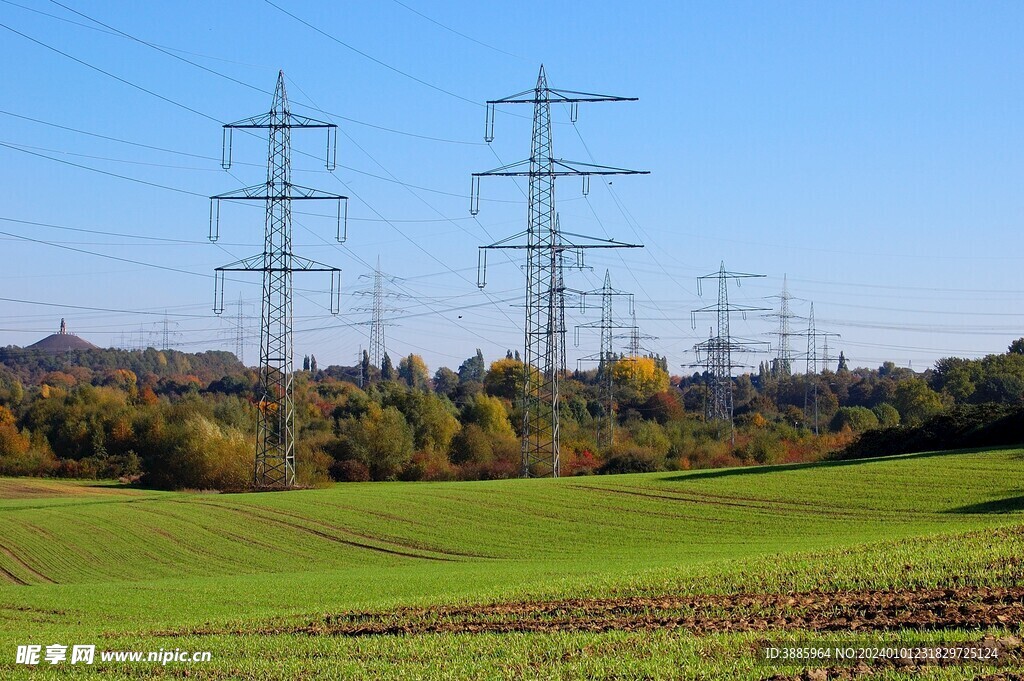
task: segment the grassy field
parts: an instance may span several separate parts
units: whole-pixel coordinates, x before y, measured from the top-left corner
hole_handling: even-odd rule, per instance
[[[744,594],[857,593],[870,601],[879,593],[958,589],[956,599],[970,598],[972,587],[1024,587],[1024,450],[1009,449],[822,464],[622,476],[460,483],[371,483],[283,493],[223,495],[155,492],[91,483],[0,478],[0,678],[93,676],[190,678],[541,677],[765,678],[800,667],[765,667],[754,660],[760,641],[840,639],[847,641],[909,640],[924,635],[940,641],[979,640],[984,633],[965,625],[915,634],[911,625],[887,632],[823,630],[819,620],[799,620],[808,605],[793,604],[793,621],[779,620],[779,602],[732,598]],[[58,664],[34,670],[14,663],[18,644],[95,644],[98,650],[203,650],[213,654],[210,662]],[[986,667],[960,666],[916,671],[921,678],[972,678]],[[1019,632],[1020,618],[984,630],[998,636]],[[821,613],[861,612],[865,606],[827,603]],[[865,674],[898,677],[906,672],[884,668]]]

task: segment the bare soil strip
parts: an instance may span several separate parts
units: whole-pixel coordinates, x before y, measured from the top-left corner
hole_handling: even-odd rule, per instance
[[[606,631],[680,630],[696,633],[797,630],[822,632],[839,631],[873,632],[903,629],[934,630],[957,628],[1017,627],[1024,619],[1024,587],[996,587],[903,591],[815,592],[792,594],[748,594],[645,598],[589,599],[507,603],[473,606],[442,606],[427,608],[402,608],[389,611],[339,613],[298,625],[292,621],[250,629],[193,629],[166,634],[298,634],[347,636],[412,635],[438,633],[601,632]]]

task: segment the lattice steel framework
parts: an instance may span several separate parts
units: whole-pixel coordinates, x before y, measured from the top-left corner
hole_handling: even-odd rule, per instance
[[[827,369],[828,357],[828,337],[841,337],[838,333],[819,331],[816,327],[813,301],[809,309],[807,337],[807,346],[805,370],[805,400],[804,413],[813,412],[813,431],[815,435],[819,434],[819,397],[818,393],[819,369],[818,339],[822,338],[824,342],[824,364]]]
[[[486,253],[488,249],[517,248],[526,250],[527,268],[524,370],[521,473],[522,477],[559,476],[559,374],[564,365],[564,280],[562,274],[562,256],[565,251],[574,250],[581,261],[583,249],[633,247],[638,246],[562,232],[555,220],[555,177],[581,176],[587,192],[591,175],[647,174],[643,172],[556,159],[552,152],[551,104],[569,105],[571,121],[576,122],[579,103],[635,101],[636,99],[549,88],[543,64],[534,88],[514,95],[486,102],[485,142],[493,142],[495,106],[501,104],[533,104],[532,151],[529,159],[473,175],[470,211],[474,215],[479,212],[480,179],[485,176],[528,177],[529,182],[527,231],[480,249],[478,285],[482,288],[486,283]],[[518,246],[511,242],[524,235],[527,243]],[[572,237],[594,243],[571,243]]]
[[[388,289],[387,284],[396,282],[397,278],[384,272],[380,266],[380,259],[378,255],[376,267],[370,275],[360,275],[360,279],[372,279],[372,287],[367,290],[356,291],[355,296],[370,296],[372,301],[370,306],[352,308],[354,312],[371,312],[368,353],[371,364],[380,368],[386,351],[386,339],[385,328],[395,324],[384,316],[388,313],[394,313],[405,312],[404,308],[389,306],[386,300],[393,299],[409,298]]]
[[[600,353],[580,358],[578,362],[599,362],[600,378],[604,384],[606,401],[606,415],[608,419],[607,444],[610,448],[614,441],[614,398],[613,367],[617,360],[613,347],[614,330],[619,329],[635,329],[635,324],[622,324],[615,321],[613,311],[613,301],[616,296],[628,297],[630,315],[635,319],[634,295],[611,287],[610,272],[606,270],[603,286],[599,289],[584,292],[581,301],[581,312],[586,312],[586,302],[587,296],[601,295],[601,321],[582,324],[575,326],[575,346],[579,346],[579,331],[584,328],[600,328]]]
[[[786,377],[792,375],[794,360],[791,339],[795,335],[791,329],[791,321],[794,317],[791,307],[791,302],[793,298],[788,289],[788,278],[784,275],[783,289],[779,295],[770,297],[779,299],[779,308],[777,312],[764,316],[768,318],[774,318],[778,319],[776,355],[772,369],[773,376]]]
[[[730,314],[735,312],[764,311],[769,309],[744,305],[730,304],[728,298],[728,280],[734,280],[738,286],[743,279],[765,277],[757,274],[727,272],[722,261],[720,271],[697,278],[698,295],[702,295],[702,282],[708,279],[718,279],[718,304],[692,310],[692,326],[696,328],[695,314],[700,313],[715,313],[717,318],[717,333],[705,341],[694,346],[698,359],[703,351],[706,358],[706,372],[708,383],[708,394],[705,409],[705,416],[708,421],[729,422],[730,438],[734,443],[733,420],[733,398],[732,371],[734,367],[731,353],[751,350],[755,342],[735,343],[730,332]]]
[[[231,168],[233,130],[267,129],[268,133],[267,179],[265,183],[211,197],[210,239],[215,242],[219,237],[220,206],[223,201],[261,201],[265,203],[264,249],[261,253],[216,269],[214,313],[220,314],[224,308],[224,273],[232,271],[262,272],[263,277],[257,435],[253,483],[255,487],[286,487],[295,485],[293,378],[293,297],[292,280],[294,271],[322,271],[331,273],[331,314],[338,314],[340,301],[340,270],[296,255],[292,252],[292,221],[291,202],[295,200],[328,200],[337,202],[337,239],[343,240],[343,204],[347,206],[347,197],[295,185],[291,180],[291,130],[297,128],[324,128],[327,132],[327,170],[334,170],[336,153],[336,125],[291,113],[286,93],[283,71],[279,73],[271,110],[266,113],[225,125],[222,149],[222,167]]]

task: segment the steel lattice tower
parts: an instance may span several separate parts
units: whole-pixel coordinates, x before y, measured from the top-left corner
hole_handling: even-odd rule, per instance
[[[375,366],[380,366],[386,351],[383,314],[383,279],[378,258],[377,265],[373,277],[373,297],[369,352],[371,360]]]
[[[244,323],[243,300],[240,292],[237,304],[235,336],[235,354],[238,361],[244,364]]]
[[[403,298],[408,297],[389,291],[384,282],[394,282],[396,278],[382,271],[380,265],[380,259],[378,255],[377,263],[372,275],[360,275],[360,279],[367,279],[372,278],[372,289],[354,292],[358,296],[371,296],[372,302],[370,306],[353,308],[355,312],[371,312],[368,353],[372,364],[380,369],[386,350],[386,344],[385,327],[393,324],[385,319],[385,314],[391,312],[403,312],[403,308],[391,307],[386,304],[386,298]]]
[[[224,273],[230,271],[263,272],[257,438],[255,452],[254,487],[281,487],[295,485],[293,378],[293,297],[292,280],[294,271],[323,271],[332,273],[330,312],[337,315],[340,298],[340,270],[296,255],[292,252],[292,221],[291,202],[295,200],[334,200],[338,206],[338,239],[342,234],[342,205],[346,197],[296,185],[291,182],[291,130],[297,128],[322,128],[327,130],[327,169],[333,171],[337,125],[290,113],[283,72],[279,72],[271,110],[266,113],[225,125],[222,149],[222,167],[230,168],[233,130],[267,129],[268,133],[267,177],[265,183],[211,197],[211,241],[219,239],[219,215],[222,201],[252,200],[265,202],[264,248],[262,253],[216,269],[214,312],[223,312],[223,291]]]
[[[812,301],[810,308],[808,320],[806,365],[805,402],[804,410],[805,414],[812,402],[811,396],[813,395],[814,433],[818,435],[818,407],[817,376],[818,372],[817,361],[817,334],[814,317],[814,306]]]
[[[562,253],[566,250],[582,251],[588,248],[637,247],[632,245],[562,232],[555,219],[555,177],[583,176],[585,189],[589,175],[647,174],[642,172],[555,159],[552,150],[551,104],[556,103],[569,104],[571,120],[576,121],[579,103],[635,101],[635,99],[549,88],[543,64],[534,88],[511,96],[486,102],[485,142],[493,141],[495,106],[499,104],[533,104],[531,155],[529,159],[473,175],[470,212],[478,214],[480,178],[486,176],[525,177],[529,179],[527,228],[525,232],[481,248],[479,286],[486,284],[486,250],[500,248],[517,248],[526,250],[527,267],[524,370],[521,476],[559,476],[559,374],[564,364],[564,281],[562,277]],[[575,237],[597,243],[570,243],[565,236]],[[526,236],[526,245],[511,245],[512,240]]]
[[[813,301],[810,305],[808,320],[806,364],[805,369],[805,404],[804,409],[805,413],[813,407],[813,430],[815,435],[819,434],[819,413],[818,390],[819,371],[818,338],[822,338],[824,342],[824,362],[827,368],[828,356],[828,336],[839,337],[840,334],[822,331],[818,331],[815,323],[814,306]]]
[[[723,261],[718,272],[699,277],[697,281],[700,296],[703,280],[718,279],[718,301],[716,305],[693,310],[691,314],[702,313],[715,313],[717,318],[717,334],[694,347],[699,359],[700,352],[705,352],[708,387],[708,397],[705,409],[705,416],[708,421],[729,422],[730,436],[734,443],[733,416],[732,353],[750,350],[752,342],[734,343],[730,330],[730,314],[734,312],[762,311],[768,309],[741,305],[730,304],[728,298],[728,280],[735,280],[738,286],[743,279],[762,277],[766,275],[726,272]],[[695,329],[695,318],[692,323]]]
[[[791,302],[793,298],[788,289],[788,280],[785,274],[782,291],[779,295],[771,297],[779,299],[779,312],[765,316],[769,318],[777,318],[779,322],[777,334],[778,342],[775,363],[772,369],[773,376],[786,377],[791,375],[793,367],[793,356],[792,345],[790,340],[794,334],[792,333],[790,323],[794,316],[791,310]]]
[[[629,301],[630,314],[635,317],[634,301],[633,294],[613,289],[611,285],[610,273],[607,269],[602,288],[582,293],[581,312],[586,312],[586,297],[592,295],[601,295],[601,320],[576,326],[576,343],[578,347],[579,330],[583,328],[600,328],[600,352],[596,355],[580,358],[579,362],[588,361],[597,361],[603,374],[600,378],[604,381],[606,394],[608,423],[608,443],[610,447],[613,443],[614,425],[614,400],[613,369],[616,359],[613,349],[614,329],[634,329],[635,325],[617,324],[614,319],[613,310],[613,299],[617,296],[627,296]]]

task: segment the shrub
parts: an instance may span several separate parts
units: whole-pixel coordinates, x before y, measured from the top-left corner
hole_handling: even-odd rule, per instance
[[[330,465],[329,471],[332,478],[337,481],[342,482],[370,482],[370,472],[367,466],[361,462],[353,459],[347,459],[349,460],[335,461]]]
[[[596,471],[600,474],[647,473],[659,470],[650,451],[641,448],[631,447],[611,457]]]
[[[855,432],[861,432],[879,427],[879,419],[873,411],[861,406],[840,408],[830,423],[830,429],[834,432],[839,432],[846,427]]]
[[[887,403],[879,403],[872,410],[878,421],[880,427],[885,428],[891,428],[900,425],[900,415],[898,409]]]

